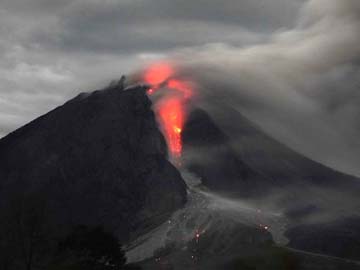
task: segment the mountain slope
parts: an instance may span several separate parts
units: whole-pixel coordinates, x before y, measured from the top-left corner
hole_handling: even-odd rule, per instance
[[[341,173],[309,159],[294,151],[270,137],[239,113],[234,111],[223,113],[222,117],[228,120],[217,119],[213,120],[203,109],[195,109],[190,115],[182,133],[184,144],[184,155],[187,166],[204,179],[203,183],[213,190],[235,192],[234,188],[243,189],[251,194],[255,191],[255,195],[262,195],[264,191],[268,193],[270,189],[283,188],[305,188],[314,187],[340,189],[359,192],[360,184],[360,179]],[[232,119],[237,123],[232,125],[228,119]],[[230,138],[227,134],[231,134]]]
[[[178,171],[167,160],[167,150],[165,141],[157,126],[150,102],[143,87],[137,87],[125,92],[120,86],[111,88],[81,95],[19,129],[0,140],[0,217],[2,221],[0,228],[1,240],[0,247],[9,247],[11,242],[15,249],[11,254],[17,254],[22,243],[31,236],[33,232],[22,232],[33,227],[37,234],[44,236],[44,243],[39,243],[38,252],[51,244],[45,240],[55,239],[67,232],[71,226],[81,224],[94,226],[101,225],[118,235],[120,239],[125,240],[135,234],[160,223],[176,209],[180,208],[186,201],[186,186]]]
[[[221,192],[235,192],[243,197],[252,194],[260,195],[261,192],[260,185],[265,182],[269,183],[266,179],[266,177],[259,174],[244,162],[238,155],[235,150],[231,147],[229,138],[224,133],[213,121],[205,111],[197,109],[190,114],[186,124],[182,133],[182,137],[184,145],[184,164],[191,171],[200,176],[203,184],[214,191]]]
[[[220,192],[224,195],[249,200],[260,208],[278,212],[288,219],[286,236],[291,247],[309,251],[358,260],[360,238],[358,230],[360,211],[360,179],[341,173],[309,159],[271,138],[239,113],[235,112],[221,114],[226,120],[220,119],[213,120],[205,111],[197,109],[191,113],[183,131],[185,166],[201,178],[202,184],[215,192]],[[229,120],[236,121],[232,126]],[[224,131],[232,135],[230,137]]]

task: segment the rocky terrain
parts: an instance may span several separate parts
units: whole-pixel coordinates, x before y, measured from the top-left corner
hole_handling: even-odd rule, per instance
[[[237,123],[236,127],[228,120],[224,121],[212,119],[208,113],[200,109],[196,109],[190,115],[183,132],[185,166],[201,179],[202,184],[214,192],[229,198],[251,201],[252,206],[279,213],[287,220],[285,224],[276,224],[275,226],[285,225],[287,232],[283,235],[288,238],[288,246],[303,250],[332,256],[359,260],[360,248],[359,224],[360,208],[360,179],[341,173],[309,159],[294,151],[265,134],[262,130],[237,112],[222,112],[223,117],[229,119],[236,119]],[[269,227],[277,232],[281,228]]]
[[[183,150],[182,168],[176,168],[168,161],[167,146],[154,115],[151,102],[146,93],[147,87],[142,85],[124,88],[123,83],[115,83],[105,89],[82,94],[19,129],[0,140],[0,264],[8,269],[23,269],[29,259],[40,268],[46,265],[47,256],[56,248],[57,241],[76,225],[101,226],[115,234],[125,246],[129,262],[139,263],[147,269],[358,269],[359,239],[358,228],[360,179],[330,169],[295,152],[270,137],[240,114],[224,112],[223,117],[236,120],[240,124],[233,126],[227,121],[214,118],[204,109],[196,109],[191,112],[182,132]]]

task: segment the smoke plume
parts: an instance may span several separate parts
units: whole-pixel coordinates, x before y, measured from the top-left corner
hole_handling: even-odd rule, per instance
[[[278,140],[309,157],[334,168],[351,174],[360,175],[360,146],[358,139],[360,132],[360,96],[359,92],[360,80],[360,45],[360,2],[356,0],[310,0],[304,4],[295,27],[291,29],[284,29],[273,34],[266,43],[245,47],[236,47],[225,44],[216,44],[193,48],[189,48],[174,52],[171,57],[179,64],[182,76],[190,76],[197,83],[202,101],[214,118],[221,120],[223,127],[236,125],[236,118],[225,120],[222,108],[231,108],[245,115]]]

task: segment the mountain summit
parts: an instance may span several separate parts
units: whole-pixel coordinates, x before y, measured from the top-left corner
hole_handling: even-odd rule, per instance
[[[186,201],[186,186],[178,171],[167,159],[167,149],[165,141],[157,125],[145,88],[141,86],[125,91],[120,85],[99,91],[81,94],[63,105],[31,122],[0,140],[0,212],[1,220],[0,231],[1,247],[14,247],[10,254],[19,254],[23,242],[31,238],[33,234],[42,236],[34,245],[34,254],[39,253],[46,247],[54,248],[52,241],[67,233],[71,227],[78,225],[101,226],[114,233],[123,241],[162,222],[176,209],[180,208]],[[35,228],[30,233],[29,228]]]

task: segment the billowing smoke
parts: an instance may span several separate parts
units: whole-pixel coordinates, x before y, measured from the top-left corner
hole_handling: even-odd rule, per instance
[[[360,2],[356,0],[310,0],[304,4],[294,29],[284,29],[275,33],[266,43],[248,47],[235,47],[224,44],[217,44],[177,51],[171,56],[181,67],[182,76],[191,76],[198,84],[202,102],[209,112],[226,127],[236,125],[236,118],[229,119],[229,114],[224,118],[222,108],[231,108],[243,114],[259,125],[275,138],[307,156],[344,172],[360,175],[360,145],[358,139],[360,132],[360,67]],[[232,136],[236,140],[236,133]]]

